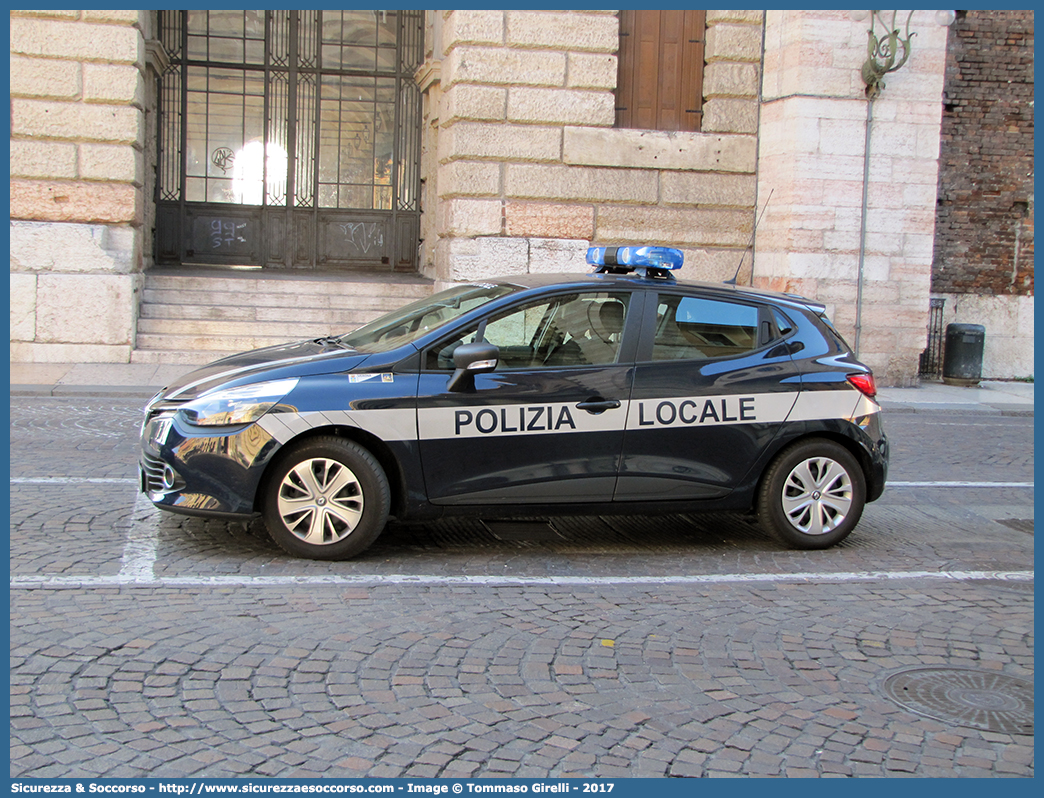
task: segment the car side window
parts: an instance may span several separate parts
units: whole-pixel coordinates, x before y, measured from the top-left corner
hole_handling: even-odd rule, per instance
[[[657,361],[683,359],[706,359],[741,355],[758,348],[758,331],[759,311],[756,306],[718,300],[676,295],[660,294],[657,310],[657,324],[653,347],[652,359]]]
[[[425,368],[431,370],[453,369],[453,352],[460,344],[484,341],[498,347],[500,354],[497,370],[604,365],[616,362],[622,336],[630,295],[629,291],[573,294],[553,297],[517,307],[479,323],[456,337],[436,344],[426,353]]]

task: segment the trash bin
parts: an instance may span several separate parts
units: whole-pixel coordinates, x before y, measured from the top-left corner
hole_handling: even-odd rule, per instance
[[[982,368],[985,334],[984,325],[953,323],[946,326],[945,347],[943,361],[943,382],[948,385],[969,386],[977,386],[982,376]]]

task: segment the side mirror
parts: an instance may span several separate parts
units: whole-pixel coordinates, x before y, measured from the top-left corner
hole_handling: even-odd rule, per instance
[[[453,359],[456,369],[447,385],[447,392],[461,391],[473,386],[473,375],[481,373],[489,373],[496,369],[499,359],[499,351],[496,346],[485,342],[475,342],[458,346],[453,353]]]

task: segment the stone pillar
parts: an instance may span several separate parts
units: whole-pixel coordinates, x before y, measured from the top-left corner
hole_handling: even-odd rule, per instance
[[[144,96],[144,55],[143,18],[149,11],[11,11],[11,187],[10,192],[11,318],[11,360],[17,362],[129,362],[133,341],[142,258]]]
[[[856,321],[867,102],[859,70],[866,57],[868,22],[851,22],[847,11],[777,11],[766,12],[763,92],[759,133],[758,191],[761,204],[773,193],[757,233],[754,285],[798,293],[823,302],[843,335],[853,344]],[[860,358],[873,368],[882,385],[912,385],[917,381],[919,355],[926,345],[947,29],[936,24],[933,11],[917,11],[912,17],[912,54],[905,66],[885,78],[885,87],[873,104],[861,318]],[[908,12],[900,12],[896,25],[904,24]]]

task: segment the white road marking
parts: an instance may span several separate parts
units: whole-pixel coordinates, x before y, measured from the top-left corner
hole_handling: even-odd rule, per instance
[[[664,576],[551,577],[463,576],[393,574],[387,575],[235,576],[197,576],[155,577],[160,512],[144,494],[138,494],[132,512],[131,524],[121,558],[121,570],[116,576],[53,576],[39,575],[11,576],[10,589],[97,589],[117,586],[154,588],[159,587],[183,588],[304,586],[459,585],[483,587],[560,585],[678,585],[768,583],[830,583],[913,579],[1034,581],[1034,571],[1003,572],[985,571],[887,571],[756,574],[719,574]],[[11,484],[78,484],[87,483],[138,484],[136,479],[55,477],[51,478],[10,478]],[[889,482],[889,487],[1034,487],[1032,482],[993,483],[979,482]]]
[[[99,577],[111,580],[113,584],[131,584],[150,583],[154,578],[154,567],[157,557],[157,545],[160,511],[143,493],[138,493],[132,510],[130,527],[121,557],[121,569],[116,577]],[[51,477],[47,478],[10,478],[11,484],[46,485],[103,484],[138,485],[138,480],[130,478],[97,478]]]
[[[160,511],[144,494],[138,493],[132,512],[131,525],[121,558],[121,569],[117,577],[121,583],[130,583],[149,582],[154,580],[154,567],[157,557],[157,545]]]
[[[888,481],[885,487],[951,487],[974,488],[1034,488],[1034,482],[984,482],[962,481]]]
[[[10,581],[10,589],[88,589],[118,587],[169,588],[225,588],[229,587],[260,588],[287,586],[299,587],[416,585],[427,586],[519,587],[536,586],[612,586],[794,583],[815,584],[923,579],[952,581],[991,580],[1018,582],[1034,582],[1034,571],[864,571],[860,572],[725,574],[663,576],[638,576],[576,577],[560,576],[532,577],[402,574],[374,575],[250,576],[246,575],[165,577],[128,580],[122,573],[118,576],[13,576]]]
[[[87,478],[65,477],[23,478],[16,478],[12,477],[9,484],[53,484],[57,485],[66,484],[123,484],[136,485],[139,480],[132,478]]]

